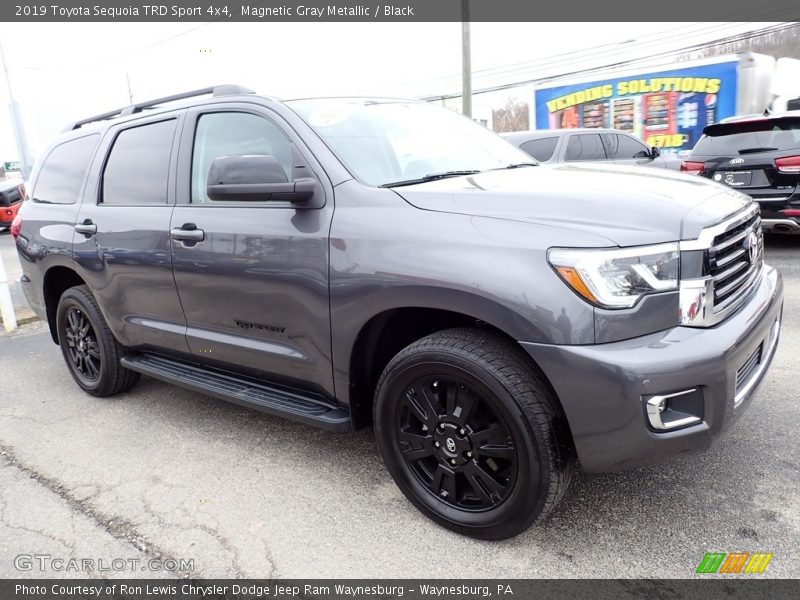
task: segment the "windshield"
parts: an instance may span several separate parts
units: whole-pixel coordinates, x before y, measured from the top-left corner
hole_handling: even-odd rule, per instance
[[[407,181],[454,171],[481,171],[506,167],[522,163],[532,163],[531,158],[492,132],[455,112],[421,102],[385,100],[345,99],[314,99],[287,102],[320,136],[356,178],[367,185],[378,186]]]
[[[722,123],[709,126],[704,130],[705,135],[698,141],[693,151],[695,155],[722,156],[782,150],[791,150],[800,148],[800,119],[794,118],[781,118],[752,121]]]

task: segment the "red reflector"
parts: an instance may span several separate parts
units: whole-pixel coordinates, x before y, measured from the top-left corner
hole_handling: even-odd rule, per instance
[[[791,156],[787,157],[783,157],[775,159],[776,166],[781,173],[794,174],[800,173],[800,156]]]
[[[689,161],[683,161],[680,167],[680,171],[689,174],[698,175],[704,170],[705,166],[703,162]]]
[[[20,233],[21,228],[22,224],[22,219],[20,214],[17,214],[15,218],[14,218],[10,227],[10,232],[13,238],[16,240]]]
[[[800,209],[785,209],[781,211],[785,216],[794,217],[800,217]]]

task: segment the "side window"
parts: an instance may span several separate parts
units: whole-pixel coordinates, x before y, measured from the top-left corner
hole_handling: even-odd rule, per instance
[[[520,145],[521,149],[537,160],[543,162],[548,160],[552,157],[556,147],[558,139],[556,136],[527,141]]]
[[[57,204],[72,204],[76,203],[93,153],[99,140],[99,135],[91,135],[68,141],[55,147],[46,158],[41,168],[35,184],[32,196],[34,202]]]
[[[276,125],[264,117],[244,112],[220,112],[204,114],[199,118],[195,134],[192,162],[192,203],[213,203],[206,194],[206,185],[209,168],[214,159],[224,156],[251,155],[272,155],[282,167],[289,181],[292,181],[292,149],[291,142]]]
[[[576,134],[570,136],[567,149],[565,160],[572,161],[605,160],[607,157],[599,134]]]
[[[632,137],[620,134],[605,134],[604,136],[611,159],[632,159],[647,158],[650,154],[650,150],[646,145]]]
[[[106,205],[163,205],[167,203],[167,193],[171,151],[176,124],[176,119],[143,125],[122,130],[117,136],[114,142],[104,170],[102,182],[102,203]]]

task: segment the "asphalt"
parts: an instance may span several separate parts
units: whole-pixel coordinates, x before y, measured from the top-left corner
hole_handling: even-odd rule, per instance
[[[764,576],[800,578],[800,405],[796,379],[800,350],[800,238],[768,239],[767,260],[782,271],[787,285],[782,339],[771,371],[746,415],[706,453],[679,457],[664,465],[593,477],[579,472],[561,504],[546,522],[509,541],[479,542],[448,532],[428,521],[401,495],[381,463],[372,431],[338,435],[265,415],[144,378],[130,393],[109,399],[95,399],[79,391],[69,378],[58,349],[40,322],[25,326],[12,335],[0,334],[0,577],[85,576],[78,571],[18,571],[14,557],[34,554],[99,560],[165,558],[194,560],[177,575],[204,577],[669,577],[691,577],[706,552],[762,551],[775,554]],[[98,573],[107,576],[172,576],[163,570]]]

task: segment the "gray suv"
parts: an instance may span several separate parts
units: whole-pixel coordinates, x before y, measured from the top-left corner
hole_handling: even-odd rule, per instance
[[[24,272],[22,283],[31,306],[47,322],[75,383],[92,396],[108,396],[128,390],[142,374],[263,411],[339,432],[372,425],[387,468],[409,500],[440,525],[472,537],[498,539],[515,535],[548,514],[564,494],[577,460],[589,472],[618,470],[705,446],[743,412],[766,373],[777,345],[783,302],[782,277],[764,263],[758,206],[739,192],[702,178],[613,165],[539,167],[517,148],[462,116],[421,102],[379,99],[307,99],[283,102],[234,86],[220,86],[131,106],[75,123],[43,153],[32,174],[27,198],[12,228]]]
[[[678,170],[681,165],[681,159],[672,154],[662,154],[658,147],[650,147],[636,137],[621,130],[593,128],[578,128],[576,129],[557,129],[525,131],[501,134],[503,137],[541,163],[562,163],[592,161],[606,161],[619,164],[668,168]]]

